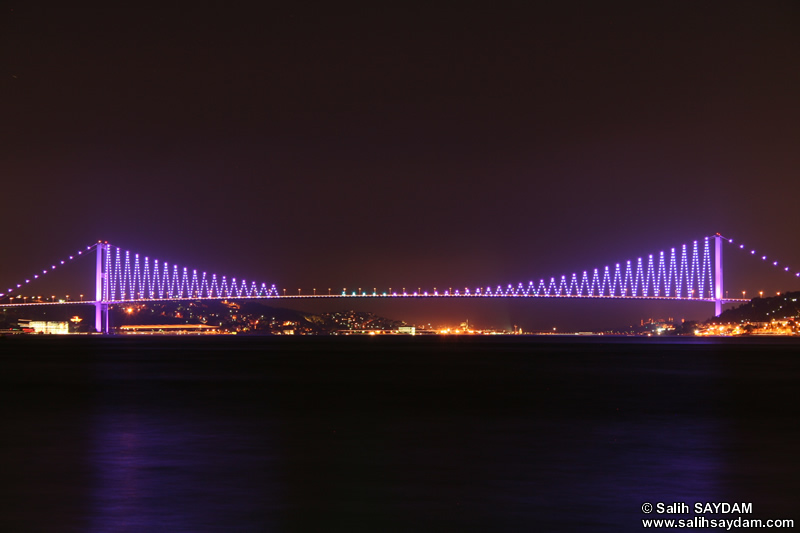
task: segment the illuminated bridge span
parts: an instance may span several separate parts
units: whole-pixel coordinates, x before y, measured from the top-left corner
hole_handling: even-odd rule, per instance
[[[639,299],[666,298],[689,298],[714,300],[711,253],[708,237],[702,246],[702,259],[698,241],[693,242],[690,255],[685,244],[681,247],[680,256],[674,247],[667,256],[661,251],[656,259],[650,254],[645,262],[639,257],[634,265],[630,260],[623,265],[618,263],[613,267],[606,266],[603,270],[594,269],[591,274],[586,270],[580,275],[574,272],[569,278],[565,276],[523,284],[481,288],[476,288],[471,293],[468,288],[462,293],[455,291],[452,296],[522,297],[634,298]],[[450,296],[449,291],[431,293],[425,292],[421,296]]]
[[[275,285],[258,284],[224,276],[218,278],[216,274],[209,276],[205,271],[198,275],[198,271],[176,265],[149,259],[106,243],[92,245],[98,248],[98,255],[104,255],[103,265],[98,258],[98,284],[102,284],[102,300],[110,302],[175,299],[250,298],[262,298],[279,296]]]
[[[716,316],[720,314],[724,303],[749,301],[744,299],[723,298],[722,248],[724,243],[733,245],[733,240],[717,234],[709,237],[650,255],[600,268],[524,283],[440,291],[394,292],[344,292],[336,294],[281,295],[274,284],[260,283],[203,272],[150,258],[101,241],[42,270],[0,294],[0,298],[9,298],[8,306],[43,305],[43,302],[20,302],[19,289],[75,259],[95,253],[95,299],[82,302],[53,302],[48,304],[83,303],[96,305],[96,331],[108,330],[107,312],[110,304],[153,301],[211,299],[301,298],[584,298],[684,300],[714,303]],[[773,265],[800,278],[800,273],[773,260]],[[756,255],[756,250],[750,250],[750,255]],[[766,262],[767,256],[759,256]]]

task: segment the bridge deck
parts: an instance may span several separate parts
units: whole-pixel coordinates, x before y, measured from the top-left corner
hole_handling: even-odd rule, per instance
[[[99,302],[94,300],[74,301],[14,303],[0,304],[2,308],[53,305],[76,305],[115,304],[182,301],[215,300],[219,301],[228,300],[271,300],[326,299],[381,299],[385,300],[402,299],[538,299],[575,299],[630,300],[651,300],[712,303],[718,301],[712,298],[667,297],[661,296],[609,296],[567,295],[502,295],[468,294],[381,294],[363,293],[362,294],[300,295],[233,297],[201,297],[119,299]],[[721,300],[722,304],[731,303],[749,303],[751,299],[733,298],[726,298]]]

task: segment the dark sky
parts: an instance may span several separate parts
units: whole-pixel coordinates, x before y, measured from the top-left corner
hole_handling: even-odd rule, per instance
[[[504,285],[592,268],[654,252],[720,231],[800,268],[797,209],[800,186],[800,4],[789,0],[758,2],[562,2],[560,6],[410,7],[272,6],[259,9],[48,9],[7,2],[0,19],[0,168],[4,225],[0,281],[12,284],[51,261],[99,239],[180,265],[273,283],[286,289]],[[409,320],[472,320],[501,325],[584,327],[653,314],[705,318],[713,309],[624,304],[532,301],[520,304],[380,306],[382,314]],[[759,280],[726,280],[731,291],[799,289],[797,281],[770,271]]]

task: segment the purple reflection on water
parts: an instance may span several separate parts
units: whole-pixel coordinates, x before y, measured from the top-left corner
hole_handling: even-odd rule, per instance
[[[207,412],[143,409],[138,405],[131,409],[104,409],[93,418],[93,445],[88,458],[94,469],[94,482],[90,498],[88,531],[99,532],[186,531],[272,531],[275,526],[275,510],[281,505],[278,469],[279,457],[275,454],[270,421],[259,421],[258,428],[235,417],[215,417]]]
[[[74,340],[66,357],[58,340],[32,354],[30,341],[8,340],[0,365],[0,408],[5,424],[0,450],[1,531],[432,531],[639,531],[643,502],[753,501],[761,518],[792,517],[798,493],[796,382],[799,376],[796,344],[760,341],[660,340],[430,339],[406,338],[376,343],[333,339],[154,339]]]

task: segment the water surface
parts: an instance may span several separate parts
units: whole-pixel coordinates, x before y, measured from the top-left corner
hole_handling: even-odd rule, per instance
[[[798,342],[774,339],[651,342],[643,339],[507,338],[207,338],[185,337],[147,338],[26,337],[0,339],[0,388],[3,437],[0,443],[0,531],[172,531],[326,531],[369,532],[640,531],[644,501],[752,501],[758,517],[795,519],[800,493],[798,402]]]

